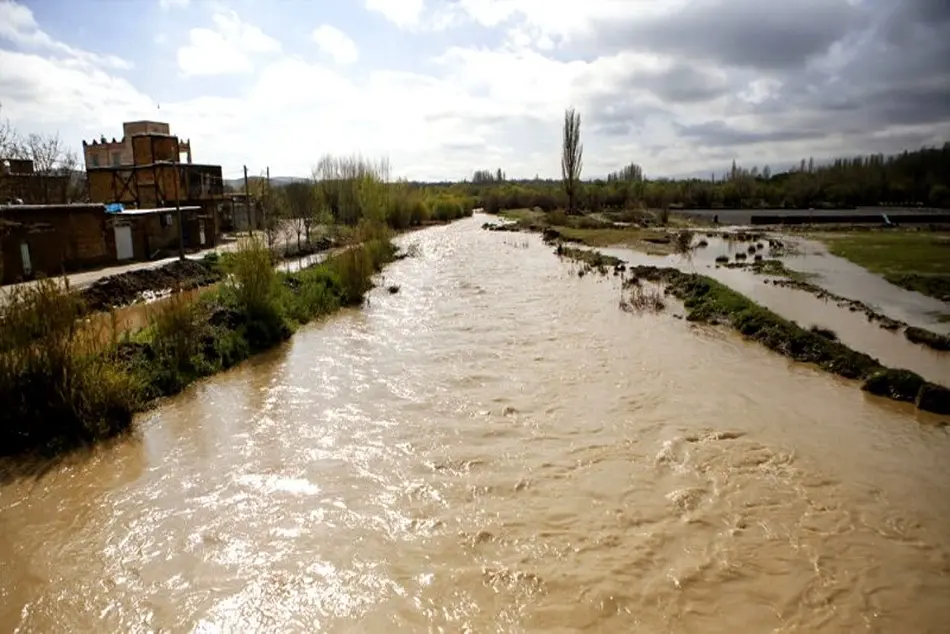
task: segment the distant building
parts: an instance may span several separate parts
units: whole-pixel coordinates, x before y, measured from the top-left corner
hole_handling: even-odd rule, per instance
[[[124,137],[120,140],[102,138],[98,141],[84,142],[83,147],[90,201],[102,203],[120,203],[127,209],[153,209],[174,207],[176,203],[187,208],[197,207],[198,211],[189,211],[184,223],[187,230],[192,224],[196,227],[186,235],[185,246],[214,246],[220,231],[219,206],[225,197],[221,165],[193,164],[190,143],[172,135],[168,124],[154,121],[138,121],[123,123]]]
[[[67,204],[72,175],[64,173],[43,173],[36,171],[33,161],[29,159],[0,158],[0,204],[10,203],[27,204]]]
[[[225,197],[225,202],[221,208],[221,217],[222,227],[226,230],[237,231],[241,232],[262,229],[261,216],[259,212],[259,205],[260,201],[255,199],[253,195],[245,193],[227,193]]]

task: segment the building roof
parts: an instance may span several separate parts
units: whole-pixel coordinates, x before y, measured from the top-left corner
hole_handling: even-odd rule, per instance
[[[105,211],[105,205],[101,203],[68,203],[66,204],[10,204],[0,205],[0,212],[19,211],[25,212],[36,211],[60,211],[64,212],[75,211]]]
[[[173,213],[178,210],[174,207],[163,207],[161,208],[137,209],[125,209],[120,212],[109,212],[115,216],[134,216],[154,214]],[[181,211],[192,211],[201,210],[201,206],[180,206]]]

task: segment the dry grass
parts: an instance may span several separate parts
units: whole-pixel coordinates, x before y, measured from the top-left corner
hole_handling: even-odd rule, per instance
[[[626,296],[621,299],[620,306],[624,311],[634,313],[657,313],[663,311],[665,307],[664,294],[662,289],[659,285],[639,280],[628,284],[628,291]]]

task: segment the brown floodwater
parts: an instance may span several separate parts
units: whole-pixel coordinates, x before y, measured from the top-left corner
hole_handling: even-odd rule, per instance
[[[862,393],[854,384],[791,362],[720,329],[697,327],[663,314],[630,315],[618,309],[618,279],[578,277],[535,237],[480,231],[477,218],[404,236],[419,254],[387,267],[385,282],[401,286],[397,295],[377,288],[367,306],[303,328],[288,344],[191,388],[138,420],[138,435],[75,457],[40,477],[8,481],[0,489],[0,630],[28,632],[358,631],[363,632],[946,632],[950,609],[950,434],[940,419]]]

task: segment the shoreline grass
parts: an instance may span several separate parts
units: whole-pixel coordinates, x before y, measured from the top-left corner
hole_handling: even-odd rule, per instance
[[[227,261],[227,275],[220,285],[193,299],[177,294],[162,311],[151,318],[149,326],[133,335],[114,336],[107,342],[89,335],[77,318],[83,311],[78,295],[53,280],[43,280],[14,294],[0,309],[0,399],[6,406],[0,410],[0,457],[15,458],[32,455],[48,459],[130,430],[134,414],[147,409],[160,398],[176,394],[195,381],[231,367],[290,338],[297,327],[347,306],[360,305],[373,284],[372,277],[397,256],[387,228],[362,227],[363,243],[331,257],[322,263],[295,273],[279,273],[272,266],[270,253],[260,241],[247,243]]]
[[[939,414],[950,414],[950,389],[927,381],[909,370],[885,368],[877,359],[853,350],[824,333],[809,331],[755,303],[746,297],[711,278],[697,274],[684,273],[676,269],[647,266],[637,266],[629,269],[632,279],[626,283],[633,286],[641,280],[663,283],[668,293],[683,301],[686,308],[688,321],[716,324],[728,324],[745,337],[758,342],[770,349],[794,360],[813,364],[824,370],[849,379],[861,380],[864,391],[896,400],[914,403],[918,409]]]
[[[814,232],[809,236],[824,243],[832,254],[846,259],[882,277],[889,282],[904,289],[917,292],[950,303],[950,232],[890,230],[840,233]]]
[[[652,255],[667,255],[676,252],[674,236],[658,223],[649,212],[636,212],[641,224],[617,225],[614,221],[594,216],[576,215],[568,215],[561,211],[544,212],[527,209],[501,211],[500,216],[516,222],[512,230],[532,231],[537,232],[554,231],[561,240],[596,247],[604,247],[613,246],[634,248]],[[670,227],[679,225],[675,223],[670,223]]]

